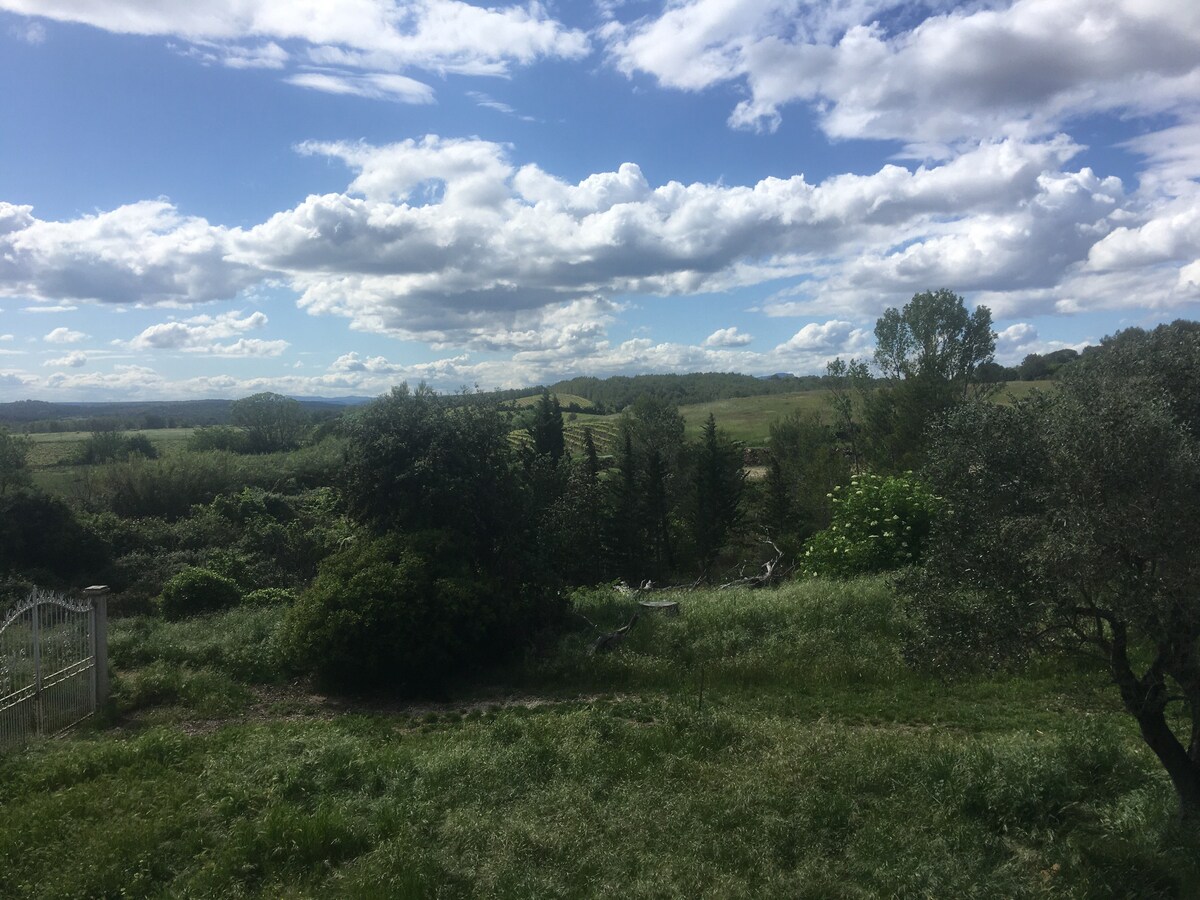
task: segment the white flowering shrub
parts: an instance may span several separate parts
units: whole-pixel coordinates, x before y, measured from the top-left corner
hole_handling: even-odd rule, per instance
[[[838,486],[830,496],[833,507],[833,521],[830,528],[816,534],[808,541],[801,556],[800,569],[806,575],[844,577],[889,571],[919,562],[939,506],[939,500],[908,472],[904,477],[866,474],[854,476],[848,485]]]

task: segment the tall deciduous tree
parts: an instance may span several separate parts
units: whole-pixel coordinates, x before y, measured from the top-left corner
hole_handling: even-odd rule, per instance
[[[248,448],[253,452],[262,453],[290,450],[298,447],[308,428],[308,416],[298,401],[276,393],[263,392],[235,401],[231,407],[231,421],[245,430]]]
[[[992,330],[990,311],[984,305],[968,313],[963,298],[945,289],[916,294],[902,309],[888,309],[877,322],[875,362],[887,381],[864,395],[864,427],[867,456],[876,468],[901,471],[920,465],[927,429],[957,403],[985,390],[977,376],[980,367],[993,360],[996,336]]]
[[[949,383],[965,399],[978,366],[993,359],[996,337],[992,330],[990,310],[983,306],[968,314],[963,298],[946,289],[917,293],[901,310],[888,309],[876,323],[875,332],[876,341],[875,362],[885,376],[894,379],[924,378]]]
[[[1146,743],[1165,767],[1187,817],[1200,818],[1200,403],[1200,328],[1178,323],[1148,333],[1134,329],[1107,340],[1081,367],[1073,367],[1059,390],[1008,408],[985,404],[965,404],[936,429],[927,474],[949,509],[926,570],[909,585],[926,637],[915,649],[920,657],[944,663],[1001,658],[1040,649],[1089,651],[1099,656]],[[1180,704],[1183,716],[1173,716],[1172,704]]]

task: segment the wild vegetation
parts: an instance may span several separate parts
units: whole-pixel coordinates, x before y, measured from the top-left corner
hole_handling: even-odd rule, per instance
[[[1053,390],[1000,391],[989,312],[936,290],[880,318],[874,361],[837,360],[806,395],[780,389],[735,402],[742,376],[563,383],[525,398],[400,387],[377,401],[316,421],[299,402],[267,393],[232,403],[228,422],[188,430],[21,436],[0,430],[0,595],[9,600],[32,584],[68,590],[96,581],[111,584],[113,703],[89,728],[0,759],[0,896],[416,896],[625,894],[635,896],[1183,896],[1200,878],[1200,556],[1200,325],[1125,330],[1077,357],[1055,356]],[[67,846],[86,849],[79,864],[62,864]],[[61,449],[39,458],[34,450],[52,436]],[[638,602],[663,599],[675,617]]]

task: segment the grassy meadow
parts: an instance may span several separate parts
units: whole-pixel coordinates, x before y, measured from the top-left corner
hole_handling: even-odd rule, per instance
[[[40,489],[64,497],[74,497],[80,493],[80,481],[89,482],[89,471],[97,467],[77,465],[77,459],[82,446],[91,436],[91,432],[58,432],[54,433],[35,433],[28,436],[31,442],[28,463],[34,485]],[[195,429],[191,428],[136,430],[121,432],[128,435],[143,435],[149,439],[161,456],[169,456],[184,450],[187,440]]]
[[[1099,672],[1083,667],[942,680],[908,669],[902,658],[905,617],[885,579],[851,582],[800,581],[771,592],[699,591],[679,594],[680,616],[642,619],[618,652],[594,657],[587,650],[596,633],[628,621],[633,601],[607,589],[576,594],[577,629],[540,654],[482,680],[494,687],[412,705],[385,698],[331,698],[289,678],[278,656],[279,607],[246,607],[182,623],[135,617],[114,622],[111,653],[116,676],[112,709],[104,720],[0,760],[0,897],[814,897],[1189,897],[1200,887],[1200,842],[1174,829],[1172,790]]]

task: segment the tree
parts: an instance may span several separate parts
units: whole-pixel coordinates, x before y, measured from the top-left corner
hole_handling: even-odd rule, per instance
[[[688,523],[702,573],[707,576],[712,565],[734,531],[741,516],[741,500],[746,475],[742,465],[742,447],[731,441],[717,428],[714,415],[710,413],[704,426],[699,444],[695,451],[693,485],[688,512]]]
[[[876,342],[875,363],[886,377],[893,379],[929,379],[950,384],[965,399],[977,368],[994,357],[996,336],[993,332],[990,310],[981,305],[972,313],[967,312],[963,298],[946,289],[917,293],[902,310],[888,309],[875,325]]]
[[[935,429],[927,475],[948,506],[925,570],[906,583],[924,636],[912,647],[916,657],[939,665],[997,661],[1040,651],[1084,651],[1098,656],[1147,744],[1166,769],[1186,817],[1200,819],[1200,408],[1195,400],[1200,383],[1200,330],[1191,323],[1175,323],[1149,333],[1134,329],[1106,340],[1083,366],[1072,366],[1058,393],[1036,396],[1011,408],[982,404],[964,404]],[[1182,734],[1171,723],[1183,722]]]
[[[28,484],[29,476],[27,460],[31,445],[30,438],[11,434],[7,429],[0,428],[0,497],[10,488]]]
[[[544,389],[535,408],[534,419],[528,430],[534,450],[537,454],[547,456],[556,464],[565,452],[565,443],[562,411],[557,395],[551,395],[548,389]]]
[[[245,430],[249,451],[256,453],[264,453],[291,450],[299,446],[308,428],[308,417],[298,401],[275,393],[263,392],[233,402],[231,409],[231,421]]]
[[[675,566],[675,515],[684,489],[679,477],[684,449],[684,421],[675,404],[661,395],[644,394],[637,398],[623,418],[618,460],[619,476],[615,485],[616,528],[622,535],[618,542],[624,562],[624,575],[640,580],[646,577],[661,578]]]
[[[839,439],[845,443],[849,451],[851,465],[857,470],[860,461],[859,434],[861,427],[856,411],[856,398],[869,391],[871,379],[867,363],[852,359],[848,362],[839,357],[826,365],[826,380],[829,390],[829,403],[833,411],[835,424]]]
[[[351,512],[379,533],[434,531],[444,533],[476,570],[501,573],[517,581],[528,574],[524,556],[533,528],[522,470],[510,441],[508,420],[495,403],[478,402],[472,396],[442,397],[422,384],[413,392],[403,384],[353,417],[345,424],[349,447],[343,468],[345,495]]]
[[[996,336],[991,329],[991,313],[985,305],[968,314],[963,298],[945,289],[917,294],[900,310],[888,309],[875,325],[875,363],[887,382],[863,396],[866,454],[877,468],[900,472],[920,466],[927,428],[958,403],[997,388],[995,382],[985,388],[977,375],[981,366],[993,360]]]
[[[785,489],[786,502],[781,496],[773,501],[776,513],[786,509],[786,519],[776,523],[800,541],[829,524],[831,508],[829,497],[835,486],[847,482],[852,468],[837,441],[836,433],[823,422],[818,414],[797,411],[772,424],[770,430],[769,449],[778,473],[771,475],[773,490]]]

